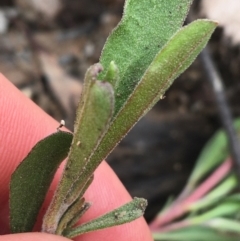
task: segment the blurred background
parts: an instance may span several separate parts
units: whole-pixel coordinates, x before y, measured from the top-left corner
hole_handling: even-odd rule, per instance
[[[44,110],[59,121],[64,119],[68,128],[72,131],[76,108],[81,92],[84,75],[87,68],[98,61],[104,43],[108,35],[120,20],[123,9],[124,0],[24,0],[0,0],[0,71],[18,88]],[[201,62],[198,58],[187,71],[177,79],[171,88],[166,92],[166,97],[157,104],[135,127],[107,159],[132,196],[137,196],[147,198],[149,203],[146,213],[146,220],[151,220],[169,196],[176,195],[183,187],[202,147],[220,125],[219,117],[216,103],[211,86],[206,79],[206,74]],[[229,107],[235,117],[240,115],[240,15],[240,2],[236,0],[227,1],[221,0],[195,0],[190,12],[191,19],[208,17],[219,21],[220,25],[210,41],[209,48],[215,64],[223,79]]]

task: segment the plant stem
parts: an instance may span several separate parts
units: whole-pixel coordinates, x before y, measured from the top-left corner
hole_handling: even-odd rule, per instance
[[[218,109],[220,118],[223,126],[226,131],[228,137],[230,150],[234,163],[237,168],[237,172],[239,179],[240,177],[240,149],[239,140],[235,128],[234,130],[233,121],[232,114],[231,114],[229,106],[227,102],[222,79],[215,65],[214,64],[209,52],[208,48],[205,48],[200,55],[206,74],[211,85],[215,96],[216,102]]]

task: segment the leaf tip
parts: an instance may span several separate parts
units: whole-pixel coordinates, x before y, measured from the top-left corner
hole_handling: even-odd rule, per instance
[[[92,67],[91,65],[90,71],[90,75],[93,77],[97,77],[99,73],[103,71],[103,66],[99,63],[94,64]]]

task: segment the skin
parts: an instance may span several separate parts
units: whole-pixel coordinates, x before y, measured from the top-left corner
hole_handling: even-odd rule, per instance
[[[19,163],[39,140],[56,131],[59,123],[50,117],[12,85],[4,76],[0,74],[0,151],[1,155],[0,162],[0,208],[0,237],[0,241],[46,241],[63,241],[68,239],[58,236],[38,232],[42,216],[47,204],[52,196],[63,167],[60,167],[51,186],[44,205],[40,214],[38,222],[33,233],[15,234],[9,234],[8,221],[9,212],[8,209],[9,183],[11,174]],[[103,161],[96,171],[94,181],[85,195],[86,199],[92,202],[93,205],[81,220],[82,223],[107,212],[131,200],[131,197],[107,163]],[[83,235],[74,240],[81,241],[99,240],[110,241],[121,241],[125,240],[130,241],[151,241],[152,239],[149,229],[143,218],[139,219],[130,223],[115,227]]]

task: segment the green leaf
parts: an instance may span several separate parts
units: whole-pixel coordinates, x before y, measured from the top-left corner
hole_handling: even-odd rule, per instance
[[[81,234],[106,228],[123,224],[129,222],[130,222],[142,216],[144,212],[147,205],[147,201],[145,199],[139,198],[134,198],[132,201],[106,214],[87,223],[85,223],[73,229],[67,230],[64,232],[64,236],[69,238],[73,238]]]
[[[225,201],[236,202],[240,202],[240,193],[236,193],[234,194],[230,195],[232,196],[227,196],[225,199]]]
[[[185,228],[167,233],[153,233],[153,237],[155,241],[206,241],[237,241],[239,240],[239,236],[231,234],[229,234],[217,231],[210,228],[204,227],[191,227],[189,228]]]
[[[36,144],[26,158],[20,164],[12,175],[10,185],[10,228],[12,233],[29,232],[31,231],[36,221],[38,213],[54,175],[59,165],[67,156],[72,140],[72,134],[67,132],[59,131],[45,138]]]
[[[123,18],[119,24],[109,37],[106,42],[101,55],[100,62],[105,69],[99,78],[103,80],[107,80],[105,77],[107,69],[111,61],[115,62],[119,69],[120,77],[120,81],[115,91],[117,97],[116,101],[115,114],[119,111],[127,99],[158,52],[167,42],[177,30],[181,27],[189,9],[192,0],[127,0],[125,3]]]
[[[114,106],[114,93],[111,85],[107,82],[98,81],[97,76],[102,68],[100,64],[96,64],[89,68],[86,74],[82,96],[77,111],[77,117],[74,128],[74,138],[70,150],[67,163],[62,178],[49,208],[44,218],[42,229],[44,232],[55,233],[59,222],[62,216],[75,200],[73,199],[66,199],[66,196],[71,197],[72,191],[74,194],[74,190],[83,190],[86,184],[91,177],[95,169],[88,170],[87,165],[93,166],[95,164],[89,161],[92,154],[96,149],[100,142],[108,127],[113,114]],[[79,186],[75,186],[76,182]]]
[[[217,218],[210,220],[203,224],[209,227],[213,228],[219,231],[231,232],[236,234],[240,235],[240,222],[236,220],[232,220],[223,218]]]
[[[71,228],[79,219],[90,207],[90,205],[89,203],[85,203],[85,199],[83,198],[79,198],[74,202],[64,214],[59,222],[56,232],[57,235],[62,235],[65,229],[69,227]]]
[[[78,198],[83,196],[87,189],[89,187],[93,180],[94,176],[92,175],[86,182],[85,184],[82,183],[82,179],[80,179],[80,177],[74,182],[73,183],[71,188],[66,196],[64,200],[64,203],[69,206],[70,205]]]
[[[231,192],[238,187],[238,181],[237,177],[233,174],[231,175],[230,175],[216,187],[212,190],[206,195],[201,199],[188,205],[187,210],[193,211],[195,212],[201,210],[199,209],[204,209],[217,203],[219,204],[219,200],[221,200],[225,197]]]
[[[228,142],[227,137],[224,131],[222,130],[218,130],[214,135],[207,143],[204,147],[199,156],[193,171],[188,181],[188,183],[184,190],[185,196],[193,190],[198,182],[208,173],[212,171],[212,169],[221,164],[226,159],[229,154]],[[240,119],[236,119],[235,121],[234,119],[234,126],[238,133],[240,132]]]
[[[116,88],[116,86],[118,86],[120,79],[119,74],[119,70],[117,66],[114,61],[111,61],[106,74],[105,79],[108,82],[114,87],[112,88]]]
[[[231,216],[239,212],[240,210],[240,204],[237,202],[228,202],[224,201],[226,202],[221,203],[215,207],[198,216],[187,219],[187,222],[191,225],[201,224],[215,218],[226,216]]]
[[[58,224],[57,231],[56,229],[56,234],[62,235],[63,231],[68,227],[72,227],[78,220],[90,207],[89,203],[85,203],[85,199],[83,198],[82,197],[85,192],[92,182],[93,180],[93,174],[82,188],[82,183],[75,182],[72,187],[71,192],[69,192],[64,201],[64,203],[70,207],[66,210]]]
[[[76,212],[74,217],[73,218],[68,224],[66,228],[67,229],[69,228],[70,229],[74,226],[85,213],[90,208],[92,204],[89,202],[85,202],[81,209]]]
[[[160,99],[176,77],[184,71],[189,66],[204,47],[209,39],[216,26],[215,22],[204,20],[200,20],[192,23],[178,31],[157,55],[134,90],[121,110],[112,121],[108,131],[104,137],[99,147],[93,155],[90,162],[97,164],[108,155],[117,144],[128,132],[141,117],[148,112],[151,107]]]

